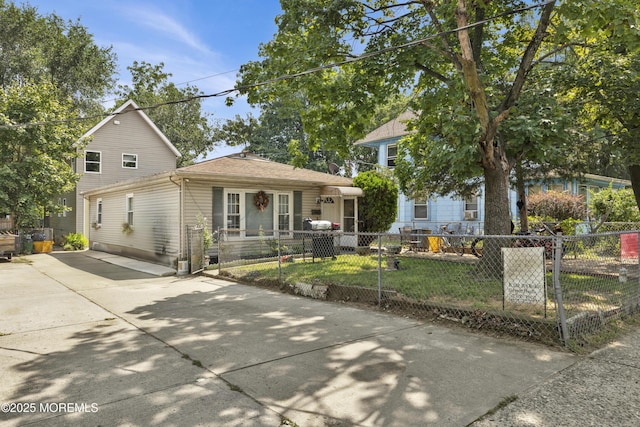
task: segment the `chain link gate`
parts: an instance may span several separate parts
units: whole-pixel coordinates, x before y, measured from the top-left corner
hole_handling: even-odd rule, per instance
[[[200,226],[195,226],[193,227],[187,226],[188,246],[188,254],[190,274],[198,273],[204,270],[204,261],[205,257],[204,248],[204,227]]]

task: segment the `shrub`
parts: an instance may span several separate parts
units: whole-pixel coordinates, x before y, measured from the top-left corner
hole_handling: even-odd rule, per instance
[[[604,189],[597,193],[592,193],[590,204],[590,213],[595,219],[612,222],[636,222],[640,221],[640,211],[637,206],[633,191],[632,189],[624,189],[614,190],[610,185],[608,189]]]
[[[552,218],[556,221],[562,221],[571,218],[584,218],[586,215],[586,209],[583,195],[572,195],[567,193],[550,191],[546,193],[539,193],[533,194],[528,197],[528,207],[529,215]]]
[[[63,244],[63,249],[66,251],[82,250],[88,248],[88,240],[85,236],[80,233],[69,233],[65,238]]]
[[[372,170],[360,173],[353,179],[353,186],[363,189],[363,196],[358,200],[359,216],[359,220],[363,223],[359,231],[366,232],[383,232],[387,231],[396,218],[397,212],[398,188],[392,179],[380,172]]]

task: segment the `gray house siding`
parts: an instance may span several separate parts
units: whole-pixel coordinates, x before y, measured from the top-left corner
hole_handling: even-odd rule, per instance
[[[119,114],[107,118],[84,135],[89,141],[75,161],[75,170],[81,177],[73,194],[66,195],[68,205],[74,209],[66,214],[74,218],[73,224],[66,220],[58,220],[57,215],[53,216],[50,221],[57,239],[70,232],[80,232],[86,235],[89,231],[86,226],[90,223],[85,218],[88,208],[82,195],[83,192],[115,183],[175,169],[178,154],[176,150],[142,112],[135,110],[137,106],[130,101],[117,110]],[[85,171],[86,151],[100,153],[100,172]],[[127,155],[125,159],[127,168],[123,164],[123,154]]]
[[[180,215],[180,191],[179,186],[167,180],[163,182],[95,195],[89,198],[89,216],[91,224],[88,234],[91,248],[97,250],[145,259],[176,267],[180,249],[180,225],[178,219]],[[127,222],[127,195],[133,196],[133,232],[127,236],[123,231],[123,223]],[[98,199],[102,199],[102,225],[96,224]]]

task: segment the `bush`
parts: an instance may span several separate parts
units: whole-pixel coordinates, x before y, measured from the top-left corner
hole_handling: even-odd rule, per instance
[[[360,172],[353,180],[353,186],[363,189],[363,197],[359,198],[358,205],[359,216],[362,226],[358,231],[365,232],[386,232],[392,224],[397,216],[398,188],[392,179],[381,172],[373,171]],[[359,243],[360,246],[367,246],[363,245]]]
[[[85,236],[80,233],[69,233],[65,238],[63,244],[63,249],[66,251],[82,250],[88,248],[88,240]]]
[[[546,193],[539,193],[533,194],[528,197],[528,213],[532,216],[547,217],[552,218],[556,221],[562,221],[571,218],[585,218],[586,214],[586,210],[584,197],[580,195],[572,195],[567,193],[550,191]]]
[[[611,185],[609,188],[602,190],[598,193],[592,194],[590,204],[591,215],[596,219],[611,222],[636,222],[640,221],[640,211],[637,206],[634,194],[632,189],[624,189],[614,190]]]

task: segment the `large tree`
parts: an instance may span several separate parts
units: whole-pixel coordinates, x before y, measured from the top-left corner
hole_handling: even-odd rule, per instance
[[[570,48],[583,42],[585,37],[609,36],[629,42],[637,37],[637,2],[626,0],[564,2],[546,1],[537,4],[521,0],[494,2],[483,0],[428,1],[424,0],[314,0],[305,2],[282,0],[283,14],[277,18],[278,30],[273,40],[260,47],[261,61],[249,63],[242,68],[239,88],[250,96],[248,101],[258,103],[266,99],[280,99],[290,103],[290,94],[302,93],[309,102],[300,112],[311,146],[336,146],[339,152],[348,152],[348,142],[362,134],[375,107],[399,92],[410,94],[418,117],[411,125],[417,132],[399,144],[406,156],[404,171],[401,160],[397,169],[403,191],[419,190],[434,193],[469,192],[483,182],[485,186],[485,233],[507,235],[510,231],[508,191],[513,168],[521,166],[529,171],[556,168],[586,152],[578,143],[588,143],[589,139],[565,127],[566,101],[543,76],[564,61]],[[533,111],[525,97],[531,100],[543,107]],[[530,81],[537,69],[536,86],[530,87]]]
[[[571,62],[559,79],[559,87],[566,88],[566,96],[573,97],[582,108],[580,122],[590,137],[590,142],[599,148],[599,153],[592,158],[597,161],[596,165],[620,175],[619,167],[626,167],[634,192],[637,205],[640,207],[640,104],[637,97],[640,89],[640,3],[631,1],[615,0],[598,4],[601,19],[594,22],[585,19],[578,10],[572,11],[582,30],[571,35],[575,41],[570,54]],[[589,23],[596,24],[588,27]]]
[[[339,151],[347,152],[349,137],[362,134],[375,106],[399,93],[409,92],[414,100],[412,108],[420,114],[413,125],[418,131],[412,138],[424,146],[436,136],[438,143],[434,150],[421,150],[429,156],[418,157],[419,149],[412,151],[413,173],[400,178],[403,191],[412,186],[440,193],[456,191],[480,176],[485,184],[485,231],[491,234],[509,234],[510,218],[508,198],[509,178],[514,162],[509,156],[511,142],[500,131],[525,89],[528,76],[542,53],[550,51],[551,47],[542,47],[549,32],[555,1],[525,11],[526,1],[489,2],[485,1],[397,1],[317,0],[302,3],[288,0],[282,2],[283,14],[277,18],[278,31],[273,40],[261,46],[260,54],[266,59],[243,66],[241,85],[249,95],[251,103],[277,96],[288,100],[288,94],[302,92],[309,101],[301,116],[311,144],[335,145]],[[272,84],[255,86],[251,84],[283,75],[291,75],[316,68],[293,79],[278,79]],[[452,183],[445,187],[442,182]]]
[[[73,143],[96,121],[81,121],[80,117],[90,117],[103,111],[100,100],[113,86],[113,75],[116,67],[113,49],[96,46],[92,36],[80,22],[66,21],[54,14],[43,15],[30,5],[16,6],[13,2],[0,1],[0,212],[13,214],[16,226],[35,225],[44,212],[55,212],[63,208],[57,204],[58,195],[72,188],[78,178],[69,165],[71,160],[82,147]]]
[[[43,15],[34,7],[27,5],[18,6],[12,2],[0,1],[0,87],[4,88],[29,81],[36,83],[51,83],[56,87],[58,95],[63,102],[68,98],[72,99],[79,114],[89,115],[102,112],[101,99],[113,86],[116,67],[116,58],[111,47],[100,47],[94,42],[93,37],[79,21],[66,21],[54,14]]]
[[[70,159],[74,158],[82,147],[78,141],[82,132],[73,118],[75,113],[70,99],[65,102],[60,101],[58,91],[53,85],[45,83],[36,84],[27,81],[4,89],[0,94],[0,213],[10,214],[14,220],[14,225],[19,228],[37,226],[44,213],[59,211],[62,207],[56,203],[58,195],[73,188],[78,177],[72,169]]]
[[[134,61],[133,65],[128,68],[132,75],[132,85],[119,85],[117,92],[119,98],[118,105],[129,99],[133,99],[183,155],[178,160],[177,166],[184,166],[192,163],[213,148],[212,127],[209,122],[210,114],[202,111],[202,93],[197,87],[189,85],[179,88],[173,83],[168,80],[171,74],[164,71],[164,64],[153,65],[145,62]]]

